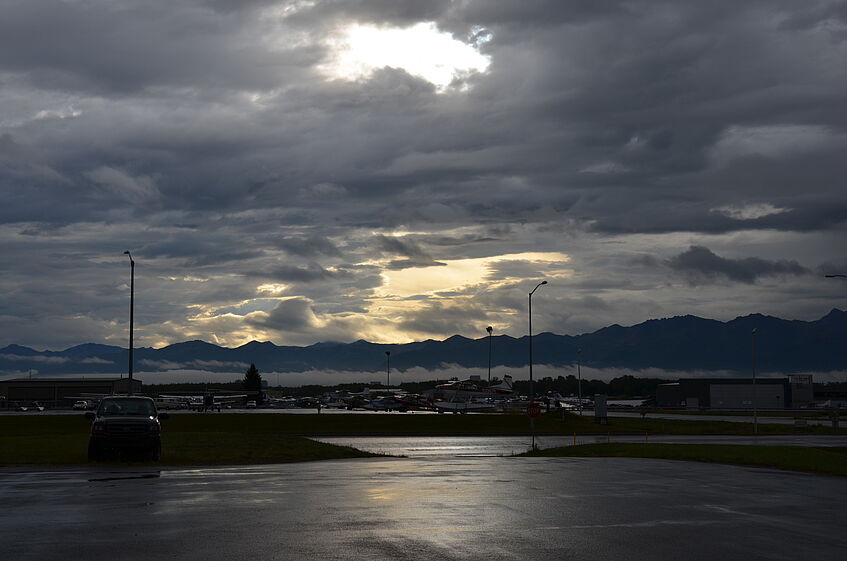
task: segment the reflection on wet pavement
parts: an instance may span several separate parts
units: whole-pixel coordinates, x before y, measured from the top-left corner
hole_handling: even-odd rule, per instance
[[[478,559],[589,560],[680,561],[771,559],[785,560],[837,558],[847,545],[847,538],[841,529],[842,497],[847,496],[847,479],[732,466],[635,459],[468,458],[439,456],[419,459],[382,458],[275,465],[191,469],[125,470],[108,467],[30,471],[21,468],[0,470],[0,537],[4,558],[17,561],[166,559],[178,561],[204,559]]]

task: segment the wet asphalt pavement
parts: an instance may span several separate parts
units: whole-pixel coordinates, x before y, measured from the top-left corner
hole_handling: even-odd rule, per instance
[[[0,469],[0,551],[6,560],[139,560],[436,559],[720,560],[803,560],[838,559],[847,548],[843,526],[847,479],[742,467],[640,459],[460,458],[424,459],[387,458],[225,468],[167,469],[97,467],[30,471],[10,468]]]

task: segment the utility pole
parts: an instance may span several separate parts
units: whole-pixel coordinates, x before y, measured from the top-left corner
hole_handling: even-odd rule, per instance
[[[128,369],[128,394],[133,396],[133,340],[134,318],[134,269],[135,263],[129,251],[128,250],[123,253],[129,256],[131,268],[130,316],[129,335]]]
[[[532,331],[532,296],[540,286],[547,284],[546,279],[537,285],[529,294],[528,301],[528,313],[529,357],[529,368],[530,390],[530,394],[529,398],[531,404],[534,397],[533,364]]]
[[[581,353],[582,349],[578,347],[577,352],[577,359],[578,381],[578,405],[579,415],[582,416],[583,403],[582,402],[581,379],[581,371],[580,367],[581,361]]]
[[[492,337],[493,327],[489,325],[486,329],[488,333],[489,337],[488,338],[489,342],[488,349],[488,380],[489,386],[491,381],[491,371],[492,349]]]

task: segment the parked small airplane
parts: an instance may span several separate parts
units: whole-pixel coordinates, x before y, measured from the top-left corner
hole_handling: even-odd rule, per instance
[[[392,410],[404,412],[413,409],[432,409],[432,403],[424,397],[419,394],[411,394],[397,393],[374,399],[364,405],[365,409],[392,411]]]
[[[394,401],[400,404],[401,408],[406,409],[433,409],[433,403],[421,394],[398,394],[393,397]]]
[[[178,403],[187,407],[192,410],[203,411],[215,409],[219,411],[223,407],[230,406],[236,403],[241,403],[244,399],[248,397],[247,394],[231,395],[216,395],[211,392],[207,392],[202,395],[159,395],[158,400],[167,400],[172,403]]]
[[[513,394],[512,383],[512,376],[506,375],[501,383],[496,385],[490,386],[482,385],[481,380],[473,378],[466,380],[458,381],[454,381],[436,386],[436,392],[448,398],[458,397],[459,398],[505,396]]]
[[[492,385],[484,385],[478,377],[460,381],[454,381],[436,386],[435,391],[436,398],[433,405],[438,412],[449,411],[462,413],[473,410],[493,409],[499,405],[495,401],[503,400],[515,393],[512,387],[512,379],[511,375],[506,375],[500,384]]]

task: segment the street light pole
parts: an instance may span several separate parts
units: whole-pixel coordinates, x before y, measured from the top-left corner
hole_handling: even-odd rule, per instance
[[[578,405],[579,415],[582,416],[583,403],[582,403],[581,380],[581,371],[580,367],[581,359],[581,348],[578,348],[577,353],[577,359],[578,381]]]
[[[385,353],[387,358],[387,387],[390,387],[390,351],[386,351]]]
[[[751,334],[752,369],[752,384],[753,418],[754,435],[757,435],[757,418],[756,395],[756,337],[757,329],[753,327]]]
[[[547,284],[546,279],[537,285],[529,294],[528,302],[529,301],[528,315],[529,323],[529,368],[530,390],[530,403],[532,403],[534,396],[533,364],[532,331],[532,296],[540,286]]]
[[[131,277],[130,310],[129,341],[128,364],[128,384],[129,388],[128,392],[129,396],[133,394],[133,348],[134,312],[134,271],[135,263],[130,252],[128,250],[123,253],[129,256],[131,268]]]
[[[491,381],[491,369],[492,347],[492,337],[493,327],[489,325],[486,329],[488,333],[489,337],[488,338],[489,342],[488,349],[488,380],[489,386]]]

